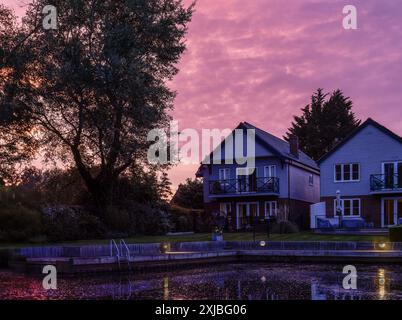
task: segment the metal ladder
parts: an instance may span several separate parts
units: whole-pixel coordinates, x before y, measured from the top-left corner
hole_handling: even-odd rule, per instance
[[[131,258],[130,250],[126,243],[124,239],[120,239],[119,246],[120,244],[120,251],[123,256],[123,252],[125,252],[125,254],[124,256],[126,259],[129,271],[131,272],[132,270],[131,271],[130,256]]]
[[[121,270],[121,264],[122,258],[125,258],[127,262],[129,271],[131,271],[130,256],[131,258],[130,250],[123,238],[119,240],[119,246],[117,243],[114,239],[111,239],[110,244],[110,256],[112,257],[116,257],[118,262],[119,270]]]
[[[119,247],[114,239],[111,239],[110,244],[110,256],[112,257],[116,257],[118,264],[119,270],[121,270],[120,261],[121,254],[120,251]],[[114,254],[114,251],[116,251],[116,254]]]

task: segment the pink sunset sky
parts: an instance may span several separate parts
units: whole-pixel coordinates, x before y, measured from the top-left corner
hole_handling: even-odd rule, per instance
[[[199,130],[203,128],[234,128],[240,121],[247,121],[280,137],[285,133],[295,115],[309,102],[311,94],[320,86],[328,92],[339,88],[354,101],[354,112],[363,120],[370,116],[402,136],[402,1],[388,0],[353,0],[347,1],[325,0],[198,0],[187,38],[187,50],[180,63],[180,72],[171,85],[178,92],[173,117],[179,121],[179,129],[192,128]],[[188,177],[194,177],[197,165],[180,165],[169,171],[174,188]],[[346,30],[342,28],[343,7],[348,4],[356,5],[358,17],[358,30]],[[24,11],[17,6],[23,1],[15,0],[0,0],[14,7],[20,13]]]

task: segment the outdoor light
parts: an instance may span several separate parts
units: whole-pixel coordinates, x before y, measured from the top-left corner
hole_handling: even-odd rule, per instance
[[[171,247],[170,243],[162,243],[160,247],[161,254],[162,253],[166,253],[170,251]]]
[[[266,242],[264,241],[260,241],[260,245],[261,247],[265,247],[266,246]]]
[[[378,245],[380,249],[385,249],[386,247],[386,243],[382,242],[380,243],[378,244],[380,245]]]
[[[261,280],[264,284],[266,282],[266,278],[267,277],[263,276],[262,275]]]

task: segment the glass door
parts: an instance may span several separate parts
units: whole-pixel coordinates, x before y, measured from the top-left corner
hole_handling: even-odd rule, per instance
[[[238,204],[237,209],[237,229],[243,229],[247,224],[247,204]]]
[[[241,193],[244,192],[255,192],[257,189],[257,169],[255,168],[249,168],[245,167],[247,168],[237,168],[236,173],[237,178],[236,181],[236,186],[237,192]]]
[[[383,202],[383,207],[382,212],[383,210],[382,219],[382,223],[383,227],[387,227],[396,225],[397,219],[398,199],[384,199]]]
[[[249,205],[250,221],[250,225],[254,225],[256,221],[256,220],[259,216],[258,211],[258,204],[254,203],[252,203]]]
[[[384,168],[383,166],[384,174],[384,180],[385,188],[388,189],[393,189],[394,187],[394,182],[395,164],[393,163],[384,163]]]
[[[237,228],[238,230],[242,229],[246,229],[253,225],[255,217],[258,217],[259,207],[258,208],[258,203],[238,203],[237,206]]]

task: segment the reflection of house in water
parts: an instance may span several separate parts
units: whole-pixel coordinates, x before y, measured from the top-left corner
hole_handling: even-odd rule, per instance
[[[82,296],[84,288],[86,296],[113,299],[156,299],[173,300],[186,299],[235,300],[299,300],[303,299],[322,300],[352,300],[400,298],[402,290],[402,281],[398,281],[400,274],[399,269],[369,267],[359,268],[357,290],[345,290],[342,286],[343,275],[336,269],[323,269],[312,266],[301,267],[297,272],[291,267],[266,266],[256,269],[249,269],[249,265],[237,265],[228,267],[205,269],[196,269],[185,271],[152,274],[139,278],[134,276],[93,279],[95,283],[79,288],[75,287],[75,296]]]
[[[349,290],[343,289],[341,285],[336,285],[320,284],[317,279],[311,279],[311,300],[360,300],[364,299],[364,294],[357,290]]]

